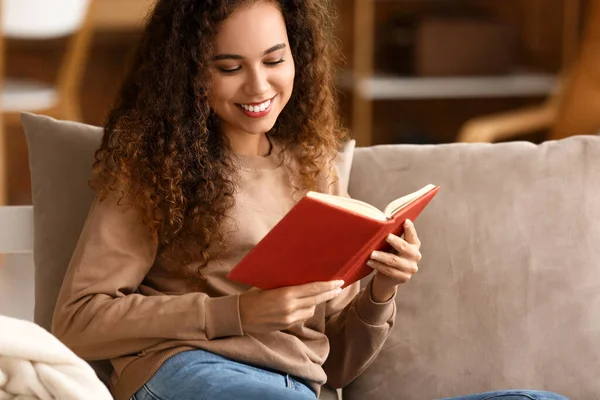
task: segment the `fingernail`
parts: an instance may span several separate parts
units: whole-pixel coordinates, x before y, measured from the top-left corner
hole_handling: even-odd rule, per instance
[[[345,282],[343,281],[345,280],[336,280],[335,282],[335,286],[339,287],[343,286]]]
[[[334,296],[337,296],[344,290],[340,288],[336,289],[334,292]]]
[[[367,265],[372,268],[374,267],[375,262],[373,260],[369,260],[368,262],[367,260]]]
[[[412,221],[408,219],[405,222],[405,226],[407,227],[411,227],[412,225]]]
[[[393,234],[389,234],[386,238],[386,241],[391,243],[394,239],[394,238]]]
[[[377,259],[380,255],[380,252],[378,251],[373,251],[371,255],[372,260],[373,259]]]

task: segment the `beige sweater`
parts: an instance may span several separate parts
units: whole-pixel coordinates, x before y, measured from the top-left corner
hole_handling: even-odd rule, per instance
[[[129,399],[160,367],[165,360],[177,353],[192,349],[204,349],[242,362],[277,370],[304,379],[318,394],[325,381],[335,388],[345,386],[365,370],[377,354],[391,330],[395,316],[395,307],[393,299],[386,303],[372,302],[369,286],[360,294],[358,283],[348,287],[336,298],[318,307],[314,317],[287,330],[261,334],[244,334],[241,325],[238,299],[249,287],[227,280],[226,274],[290,209],[298,198],[290,184],[290,174],[280,161],[286,158],[276,145],[268,157],[238,156],[240,170],[234,208],[229,212],[233,222],[227,230],[227,250],[211,260],[205,270],[206,280],[198,284],[173,271],[195,267],[194,263],[184,266],[158,254],[158,238],[140,225],[137,214],[133,209],[109,200],[94,202],[69,267],[55,310],[52,332],[78,355],[87,360],[110,360],[114,368],[111,380],[111,390],[117,400]],[[328,185],[323,178],[319,190],[345,196],[338,184]]]

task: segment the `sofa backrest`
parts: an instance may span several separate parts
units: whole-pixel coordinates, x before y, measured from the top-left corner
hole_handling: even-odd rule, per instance
[[[536,145],[524,142],[485,144],[395,145],[359,148],[355,151],[349,189],[351,196],[382,208],[391,200],[430,183],[441,185],[440,192],[415,222],[422,244],[423,259],[418,273],[399,289],[397,297],[397,323],[383,350],[371,366],[344,391],[344,400],[395,398],[406,400],[457,396],[469,393],[512,388],[528,388],[554,391],[574,399],[593,399],[600,393],[600,317],[600,137],[582,136]]]

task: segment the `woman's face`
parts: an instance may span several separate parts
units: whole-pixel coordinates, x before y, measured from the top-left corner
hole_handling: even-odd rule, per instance
[[[274,126],[277,118],[289,100],[292,92],[295,73],[294,64],[289,46],[285,22],[282,13],[274,3],[261,1],[239,8],[224,21],[216,38],[214,58],[212,68],[212,93],[210,104],[213,111],[220,117],[224,133],[228,135],[255,135],[267,132]]]

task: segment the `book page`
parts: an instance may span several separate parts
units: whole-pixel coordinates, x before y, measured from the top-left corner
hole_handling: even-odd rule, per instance
[[[379,209],[369,204],[356,199],[309,191],[307,196],[332,205],[349,210],[373,219],[384,221],[387,219],[386,215]]]
[[[412,193],[408,194],[389,203],[386,207],[384,211],[385,216],[390,217],[399,211],[404,207],[425,194],[436,187],[436,186],[432,184],[428,184],[422,188]]]

